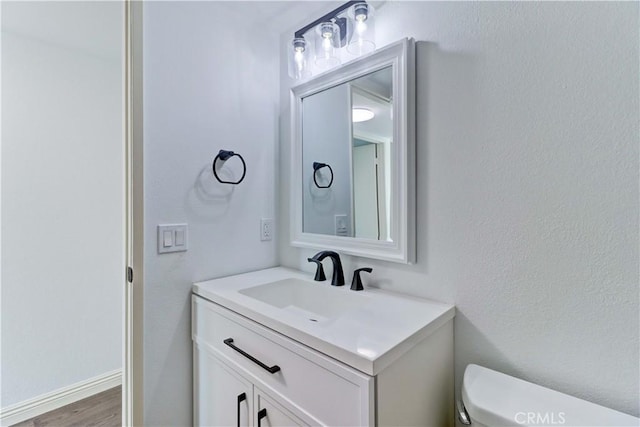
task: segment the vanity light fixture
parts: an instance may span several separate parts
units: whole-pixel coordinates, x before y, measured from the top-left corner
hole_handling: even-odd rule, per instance
[[[362,0],[349,1],[295,32],[293,40],[288,43],[287,47],[288,67],[290,77],[297,80],[310,77],[314,74],[335,67],[341,63],[341,58],[348,59],[368,53],[375,50],[374,18],[374,9],[372,5]],[[313,44],[313,52],[310,51]]]
[[[366,108],[353,108],[352,111],[352,122],[356,123],[361,122],[367,121],[373,119],[375,115],[374,112]]]

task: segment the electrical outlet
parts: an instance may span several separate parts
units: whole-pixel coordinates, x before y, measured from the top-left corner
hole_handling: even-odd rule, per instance
[[[261,221],[260,237],[261,241],[269,241],[273,239],[274,228],[274,224],[273,219],[269,218],[262,218]]]
[[[346,214],[341,214],[339,215],[335,215],[335,235],[338,236],[348,236],[348,229],[347,225],[348,217]]]

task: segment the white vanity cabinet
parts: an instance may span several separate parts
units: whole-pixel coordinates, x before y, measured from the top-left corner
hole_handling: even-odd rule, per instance
[[[263,407],[267,408],[267,420],[262,420],[261,425],[330,425],[340,426],[373,425],[374,378],[365,375],[218,305],[194,295],[193,300],[194,381],[194,408],[195,424],[203,426],[238,425],[238,406],[240,410],[240,426],[258,425],[257,414]],[[271,367],[277,366],[279,371],[272,373],[256,362]],[[247,400],[236,405],[237,397],[243,393],[247,395]],[[234,340],[232,344],[246,354],[241,353],[224,342],[230,338]],[[278,424],[276,420],[291,420],[284,424]],[[278,412],[272,418],[270,412]],[[251,415],[245,417],[245,410]]]
[[[373,291],[358,293],[304,280],[305,276],[281,267],[252,273],[194,284],[192,303],[192,320],[194,359],[194,424],[200,426],[295,426],[299,425],[356,426],[448,426],[454,424],[453,387],[453,306],[413,298],[388,296]],[[343,301],[356,295],[352,308],[335,319],[307,318],[309,311],[300,314],[304,306],[304,297],[292,310],[291,305],[272,311],[262,302],[252,303],[245,279],[254,284],[258,277],[265,283],[285,277],[295,277],[302,288],[334,293]],[[416,312],[424,318],[414,324]],[[339,305],[332,301],[332,309]]]

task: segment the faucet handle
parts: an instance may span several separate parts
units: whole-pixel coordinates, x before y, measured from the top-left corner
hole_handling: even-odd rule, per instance
[[[315,281],[325,281],[326,277],[324,271],[322,261],[312,258],[308,258],[308,262],[313,262],[317,264],[317,267],[316,272],[314,278]]]
[[[372,273],[372,268],[364,267],[366,268],[355,269],[354,274],[352,281],[351,288],[349,289],[356,291],[360,291],[364,289],[360,275],[360,272],[365,271],[363,272]]]

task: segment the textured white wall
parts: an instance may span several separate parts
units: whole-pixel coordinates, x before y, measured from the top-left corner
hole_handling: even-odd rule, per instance
[[[2,2],[2,222],[1,391],[0,406],[5,407],[121,368],[122,300],[124,261],[124,160],[122,118],[121,42],[123,24],[121,4],[115,3],[68,3]],[[51,32],[50,22],[65,23]]]
[[[278,73],[278,31],[268,28],[272,6],[284,9],[287,5],[262,5],[240,2],[149,2],[144,4],[144,107],[145,217],[144,408],[145,424],[152,426],[182,426],[192,424],[192,368],[190,298],[192,282],[270,267],[277,265],[276,241],[260,242],[260,217],[274,217],[277,178],[276,174]],[[231,149],[243,155],[249,168],[245,179],[238,187],[216,183],[211,170],[211,163],[219,149]],[[189,223],[189,249],[186,253],[156,254],[156,224],[183,222]]]
[[[417,263],[411,267],[346,256],[347,281],[354,267],[373,266],[370,282],[382,288],[455,303],[458,310],[455,325],[457,383],[467,363],[476,362],[637,416],[639,412],[639,245],[638,84],[638,3],[541,3],[387,2],[378,10],[376,27],[379,47],[406,36],[429,42],[419,50],[417,113]],[[289,78],[281,65],[281,165],[289,164],[288,97]],[[281,264],[312,271],[305,258],[315,252],[289,247],[288,227],[281,226]],[[280,225],[288,224],[288,168],[281,168]],[[301,23],[315,14],[299,17]]]

